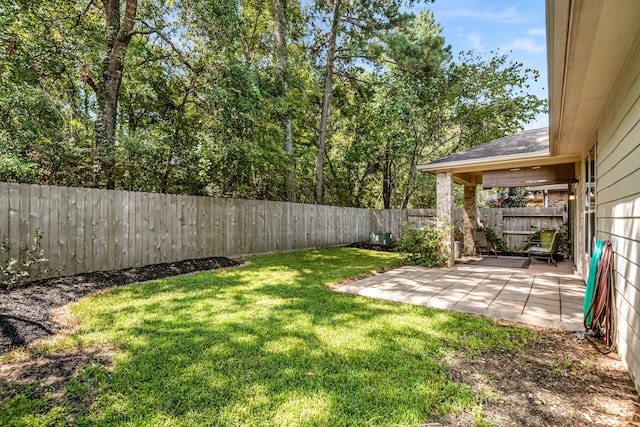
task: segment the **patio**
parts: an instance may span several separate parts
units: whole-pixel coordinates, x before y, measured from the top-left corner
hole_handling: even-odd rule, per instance
[[[563,328],[570,331],[583,330],[583,303],[585,284],[581,276],[575,272],[572,261],[559,262],[557,267],[535,260],[528,269],[475,265],[468,262],[480,259],[468,256],[451,267],[434,269],[416,266],[406,266],[350,283],[339,288],[339,291],[368,297],[480,315],[544,327]]]

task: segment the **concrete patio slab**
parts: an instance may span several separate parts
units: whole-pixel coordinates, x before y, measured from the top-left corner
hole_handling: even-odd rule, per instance
[[[532,263],[529,269],[482,266],[465,263],[458,264],[453,267],[433,269],[415,266],[405,266],[342,286],[338,291],[369,297],[485,316],[539,326],[561,328],[572,331],[583,330],[583,302],[585,287],[584,281],[574,270],[573,264],[569,261],[558,262],[558,267],[541,263]]]

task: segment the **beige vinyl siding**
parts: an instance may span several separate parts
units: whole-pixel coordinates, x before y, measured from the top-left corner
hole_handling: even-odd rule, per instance
[[[586,281],[588,273],[588,265],[589,261],[588,256],[585,251],[585,235],[584,231],[586,226],[585,221],[585,194],[584,171],[584,165],[581,161],[580,166],[576,173],[579,178],[579,181],[575,187],[575,204],[576,208],[574,212],[574,218],[575,222],[574,231],[574,261],[576,265],[576,269],[583,275]]]
[[[614,252],[614,280],[616,292],[616,304],[618,315],[618,351],[636,384],[636,388],[640,390],[640,190],[640,43],[636,40],[626,70],[621,76],[613,98],[611,99],[598,127],[597,143],[596,234],[598,239],[611,241]]]

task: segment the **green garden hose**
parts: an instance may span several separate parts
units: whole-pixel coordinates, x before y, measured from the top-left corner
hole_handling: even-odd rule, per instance
[[[587,338],[599,352],[606,354],[611,352],[616,348],[617,335],[615,293],[613,282],[613,252],[611,243],[607,241],[598,241],[596,249],[599,259],[594,269],[592,260],[592,268],[589,273],[589,278],[587,287],[591,295],[590,299],[585,296],[585,305],[586,309],[584,325],[587,331]],[[596,342],[589,338],[588,335],[604,339],[604,350],[599,347]]]
[[[598,266],[604,245],[604,241],[597,240],[595,246],[594,252],[592,255],[586,287],[583,309],[585,327],[591,323],[591,316],[590,309],[593,299]]]

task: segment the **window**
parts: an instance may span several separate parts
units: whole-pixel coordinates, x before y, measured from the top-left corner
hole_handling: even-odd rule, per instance
[[[584,243],[585,247],[585,252],[590,256],[592,255],[594,247],[594,240],[596,229],[595,222],[596,218],[595,214],[596,208],[596,166],[595,157],[596,155],[595,144],[585,158],[585,199],[585,215],[584,221],[585,233],[585,239]]]

